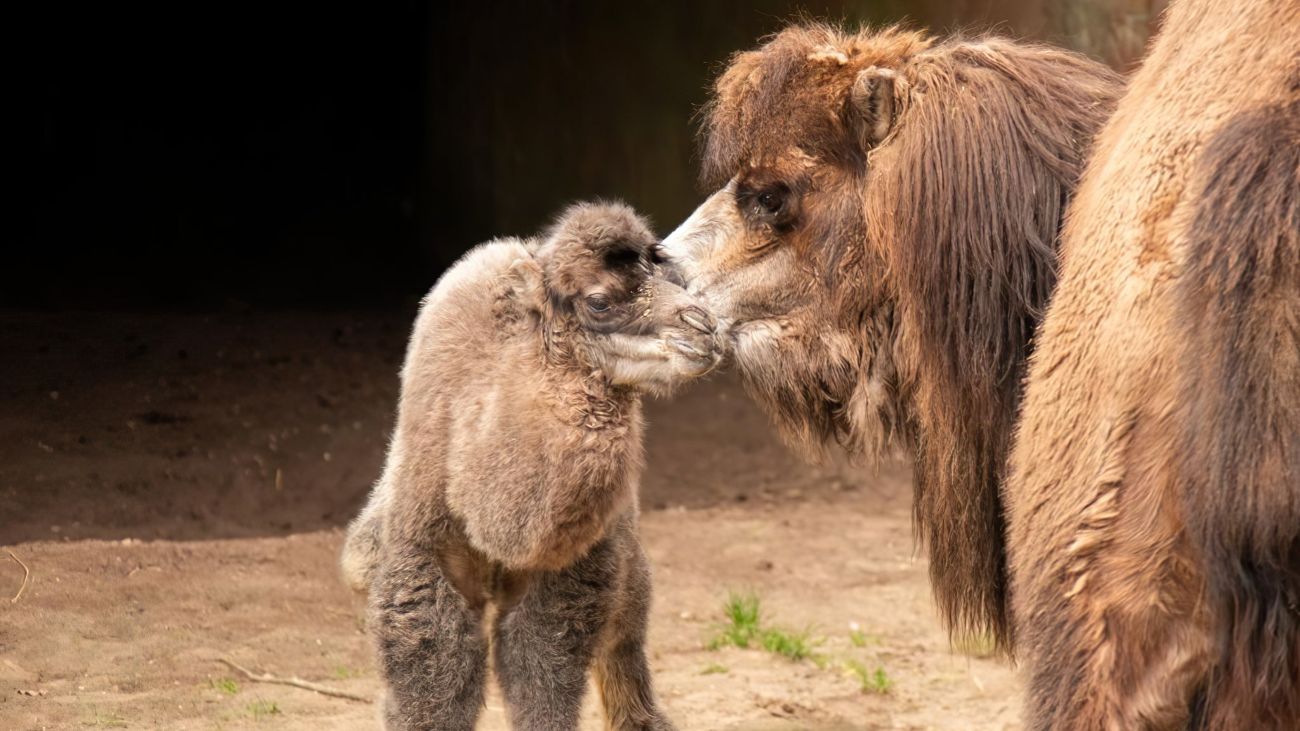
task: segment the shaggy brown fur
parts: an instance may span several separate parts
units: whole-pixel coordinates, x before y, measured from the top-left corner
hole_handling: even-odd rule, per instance
[[[1118,96],[1119,79],[1101,65],[1065,51],[989,37],[941,40],[898,29],[850,33],[819,24],[786,28],[757,50],[737,55],[719,80],[705,119],[705,176],[725,185],[665,242],[665,248],[733,334],[735,357],[750,389],[798,444],[812,448],[834,438],[853,451],[878,453],[895,443],[911,447],[916,471],[915,525],[928,546],[937,601],[950,626],[959,633],[991,630],[1001,646],[1010,646],[999,491],[1031,335],[1053,287],[1058,225],[1093,138]]]
[[[672,729],[655,702],[644,652],[650,585],[648,569],[636,535],[636,487],[643,462],[640,391],[660,390],[710,369],[717,361],[713,319],[679,288],[662,278],[654,240],[642,221],[623,205],[574,205],[540,240],[499,240],[473,250],[444,275],[423,303],[403,371],[399,418],[385,470],[364,512],[351,526],[343,560],[345,575],[354,586],[371,592],[371,618],[388,692],[384,715],[390,729],[472,729],[481,705],[486,661],[485,606],[495,602],[498,614],[493,628],[496,670],[515,727],[550,731],[576,728],[589,667],[595,666],[611,729]]]
[[[1188,263],[1180,284],[1180,319],[1188,336],[1179,360],[1183,433],[1180,478],[1188,532],[1203,556],[1213,610],[1220,618],[1215,642],[1220,651],[1205,682],[1207,715],[1218,727],[1253,712],[1281,727],[1300,727],[1300,93],[1291,102],[1247,111],[1229,121],[1207,144],[1198,167],[1199,202],[1188,232]]]
[[[1007,487],[1013,584],[1022,658],[1030,676],[1027,720],[1034,729],[1300,729],[1300,51],[1300,2],[1186,0],[1171,7],[1162,33],[1102,136],[1068,217],[1059,290],[1042,326]]]

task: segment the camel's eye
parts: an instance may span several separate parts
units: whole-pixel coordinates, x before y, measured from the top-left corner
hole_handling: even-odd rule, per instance
[[[610,307],[610,301],[606,296],[597,294],[598,295],[591,295],[586,297],[586,305],[592,312],[601,313],[606,312]]]
[[[798,197],[789,185],[782,182],[773,182],[763,185],[755,185],[742,183],[737,192],[737,202],[744,216],[754,224],[771,227],[779,231],[783,231],[793,226],[798,217]]]
[[[779,214],[784,205],[785,201],[784,191],[777,189],[769,189],[758,194],[757,199],[758,204],[770,215],[774,215]]]

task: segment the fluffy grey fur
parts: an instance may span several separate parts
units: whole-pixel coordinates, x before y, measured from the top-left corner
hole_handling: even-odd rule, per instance
[[[637,537],[636,489],[643,461],[640,393],[665,390],[716,365],[718,348],[713,318],[663,275],[654,239],[641,219],[622,204],[578,204],[566,210],[551,229],[535,240],[497,240],[474,249],[445,274],[426,299],[415,326],[403,372],[398,423],[384,472],[363,512],[351,525],[343,557],[344,575],[353,587],[370,593],[370,620],[387,689],[383,712],[387,729],[408,731],[472,729],[481,709],[489,646],[514,727],[544,731],[576,728],[588,670],[594,668],[610,728],[672,729],[655,701],[644,651],[650,592],[650,572]]]

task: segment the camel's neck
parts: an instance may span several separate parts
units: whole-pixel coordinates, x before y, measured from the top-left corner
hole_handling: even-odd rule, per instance
[[[544,366],[543,392],[549,396],[565,423],[592,429],[607,429],[626,425],[629,419],[635,419],[640,409],[640,396],[634,389],[612,383],[605,373],[593,364],[582,341],[582,333],[573,327],[561,323],[555,326],[544,326],[540,346],[540,357]]]

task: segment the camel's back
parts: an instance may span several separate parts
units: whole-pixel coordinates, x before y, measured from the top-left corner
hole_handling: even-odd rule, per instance
[[[416,437],[423,432],[446,433],[457,414],[476,410],[485,392],[517,380],[536,358],[541,337],[534,333],[519,332],[501,321],[510,288],[509,278],[512,266],[532,261],[528,242],[517,239],[502,239],[480,245],[469,252],[448,269],[424,299],[412,331],[402,371],[402,391],[399,406],[398,434],[404,438]]]
[[[371,495],[372,512],[384,515],[385,530],[403,531],[406,524],[415,527],[429,522],[431,513],[445,512],[443,493],[452,470],[450,438],[466,415],[480,410],[476,404],[502,380],[501,371],[512,358],[506,351],[511,342],[501,337],[495,327],[495,310],[505,286],[504,280],[513,264],[530,257],[527,242],[516,239],[504,239],[485,243],[468,252],[443,274],[422,302],[412,330],[402,370],[397,422],[382,477]]]
[[[1071,208],[1063,235],[1061,278],[1038,336],[1012,468],[1014,474],[1011,511],[1039,509],[1025,501],[1047,494],[1070,504],[1060,515],[1076,516],[1098,497],[1093,493],[1066,496],[1049,488],[1063,481],[1091,481],[1100,486],[1117,466],[1106,461],[1135,437],[1128,427],[1140,421],[1139,440],[1171,418],[1176,398],[1172,375],[1179,326],[1174,288],[1187,257],[1187,226],[1196,202],[1196,169],[1206,143],[1236,115],[1276,103],[1287,88],[1295,89],[1299,72],[1295,39],[1300,36],[1300,2],[1253,2],[1234,4],[1195,0],[1173,6],[1161,39],[1132,82],[1115,115],[1103,131]],[[1024,541],[1069,542],[1067,535],[1047,531]],[[1159,472],[1167,466],[1148,461],[1141,465],[1147,472]],[[1173,452],[1153,444],[1151,452]]]
[[[1177,42],[1158,42],[1131,82],[1116,112],[1102,132],[1072,208],[1063,240],[1063,255],[1071,271],[1091,269],[1100,274],[1107,267],[1123,267],[1148,281],[1161,266],[1178,263],[1181,252],[1177,206],[1194,198],[1193,170],[1210,138],[1236,115],[1279,102],[1286,93],[1296,94],[1300,84],[1300,51],[1296,45],[1300,28],[1300,2],[1255,0],[1231,4],[1202,0],[1191,0],[1172,7],[1160,38]]]
[[[423,301],[412,332],[403,368],[398,420],[382,476],[376,484],[363,511],[350,525],[342,562],[344,578],[355,590],[364,590],[371,582],[385,533],[421,530],[422,522],[445,510],[441,493],[450,473],[446,441],[454,414],[464,410],[461,395],[472,391],[473,380],[494,377],[488,368],[501,360],[491,356],[500,346],[493,327],[494,305],[502,289],[502,279],[516,262],[530,256],[527,241],[504,239],[483,244],[471,250],[443,274]]]
[[[419,385],[428,377],[458,380],[464,376],[457,372],[480,372],[486,351],[498,348],[492,343],[501,340],[494,326],[495,310],[505,288],[504,279],[516,262],[531,259],[528,243],[520,239],[508,238],[484,243],[469,251],[447,270],[423,300],[412,334],[403,371],[404,384]],[[425,369],[437,372],[426,374]]]
[[[1038,337],[1012,470],[1011,512],[1030,511],[1054,483],[1091,480],[1101,486],[1109,459],[1132,439],[1131,425],[1170,417],[1175,397],[1170,371],[1176,325],[1172,290],[1186,252],[1180,227],[1191,196],[1193,171],[1206,140],[1237,112],[1270,103],[1284,84],[1288,53],[1294,59],[1296,34],[1300,33],[1300,4],[1257,2],[1230,4],[1196,1],[1173,6],[1161,39],[1133,80],[1116,113],[1103,131],[1071,208],[1063,235],[1061,278]],[[1080,513],[1098,497],[1094,492],[1055,496],[1063,520]],[[1070,543],[1069,538],[1039,522],[1045,533],[1020,540]],[[1147,464],[1148,471],[1160,471],[1165,465]]]

